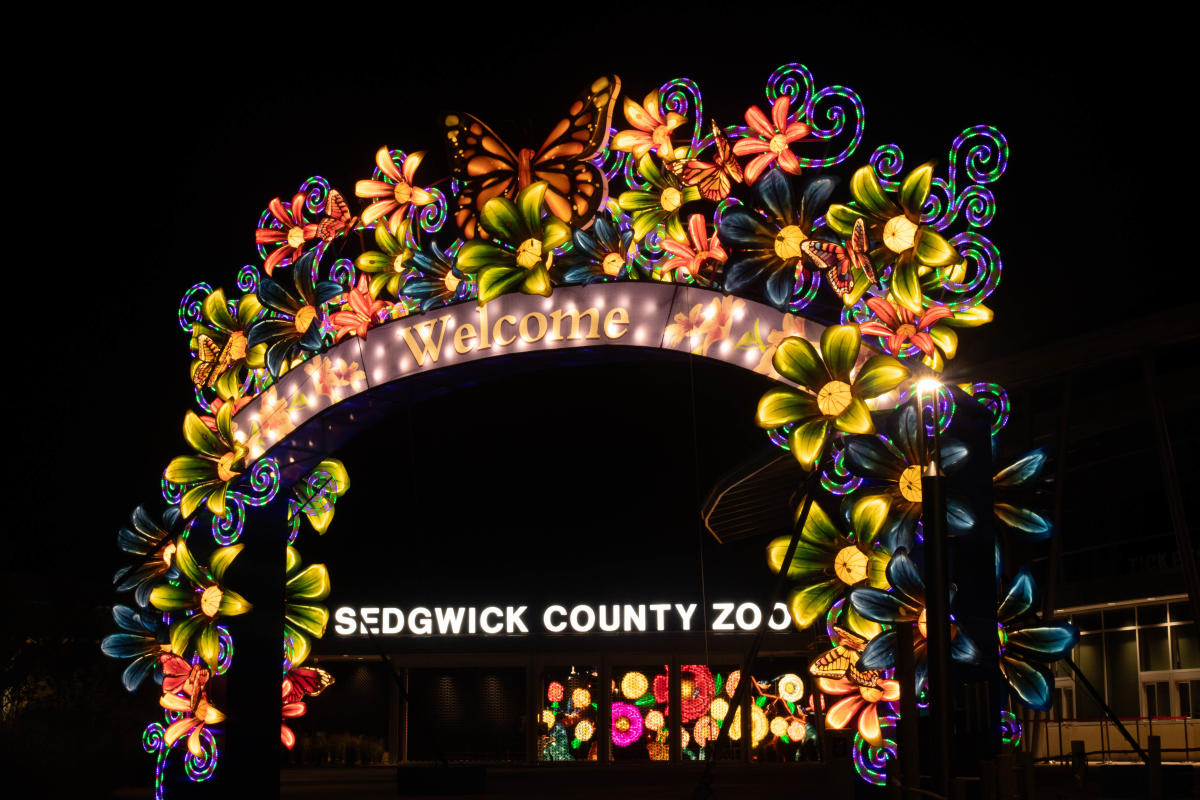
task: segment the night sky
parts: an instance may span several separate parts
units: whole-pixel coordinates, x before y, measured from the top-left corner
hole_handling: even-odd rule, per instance
[[[810,21],[791,6],[737,7],[685,22],[597,13],[591,21],[527,11],[519,21],[475,22],[476,33],[376,6],[369,13],[334,7],[300,33],[266,19],[255,33],[246,26],[163,27],[158,36],[137,34],[118,20],[82,22],[65,46],[39,60],[73,67],[72,80],[43,77],[15,88],[26,149],[8,156],[35,189],[31,207],[17,193],[10,204],[9,228],[21,233],[31,213],[41,222],[10,257],[8,280],[19,323],[8,329],[37,343],[9,349],[32,364],[10,373],[5,586],[8,623],[36,620],[37,636],[81,636],[106,680],[116,687],[121,666],[102,658],[97,647],[118,556],[114,534],[138,502],[159,509],[158,478],[169,459],[188,450],[179,427],[191,400],[186,336],[175,321],[178,299],[197,280],[233,289],[237,270],[257,258],[251,238],[259,213],[274,196],[289,197],[307,176],[320,173],[352,200],[354,180],[369,176],[379,146],[430,151],[423,175],[445,175],[438,112],[456,109],[475,113],[514,146],[536,146],[576,92],[601,73],[616,72],[634,99],[674,76],[698,81],[708,116],[732,125],[750,104],[762,104],[765,81],[776,66],[794,60],[807,65],[819,86],[842,84],[855,88],[866,106],[866,136],[850,164],[858,167],[880,143],[898,142],[909,167],[946,156],[953,138],[969,124],[994,124],[1009,138],[1009,172],[993,186],[999,209],[988,234],[1002,249],[1005,276],[988,303],[998,314],[993,325],[961,333],[959,368],[1116,324],[1192,299],[1163,285],[1163,235],[1143,210],[1162,207],[1151,177],[1167,168],[1166,88],[1156,80],[1155,46],[1135,29],[1087,30],[1074,23],[967,21],[930,26],[859,21],[857,12]],[[439,504],[469,536],[522,543],[511,563],[495,562],[508,548],[491,546],[475,568],[482,577],[533,558],[549,580],[567,580],[581,553],[648,547],[646,568],[619,579],[637,582],[674,567],[683,582],[697,575],[695,506],[717,478],[763,444],[751,417],[761,382],[703,363],[696,369],[696,447],[693,451],[691,376],[683,364],[660,370],[599,365],[501,381],[416,408],[419,432],[398,416],[342,453],[355,483],[321,548],[339,582],[335,537],[355,537],[354,558],[371,557],[363,537],[381,537],[395,559],[397,537],[445,534],[405,521],[404,502]],[[508,468],[523,479],[511,492],[479,488],[490,466],[471,454],[504,447],[517,453]],[[538,552],[556,527],[577,542],[557,561]],[[393,573],[441,568],[432,561],[393,560]],[[146,719],[155,711],[147,694],[129,702]],[[668,530],[661,548],[644,542],[654,530]]]

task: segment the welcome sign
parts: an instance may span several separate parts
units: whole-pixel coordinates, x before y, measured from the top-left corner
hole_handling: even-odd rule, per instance
[[[383,635],[440,636],[484,635],[522,635],[537,632],[554,634],[569,633],[642,633],[696,630],[703,627],[698,617],[699,603],[663,603],[631,604],[552,604],[532,613],[528,606],[505,605],[434,607],[418,606],[407,609],[395,607],[339,607],[334,614],[334,632],[340,636]],[[784,631],[790,627],[791,621],[786,604],[777,602],[768,616],[756,602],[713,602],[708,616],[708,629],[713,632],[756,631],[765,621],[771,631]]]
[[[826,327],[760,303],[703,289],[675,284],[621,282],[557,288],[551,297],[505,294],[482,306],[466,303],[400,318],[370,330],[365,338],[352,337],[290,370],[235,416],[235,436],[247,445],[251,460],[258,459],[320,412],[346,399],[408,376],[478,360],[521,353],[604,346],[636,347],[694,354],[731,363],[778,380],[770,362],[778,343],[788,336],[801,336],[816,343]],[[885,395],[871,405],[887,408],[895,399]],[[858,360],[863,361],[872,353],[864,347]]]

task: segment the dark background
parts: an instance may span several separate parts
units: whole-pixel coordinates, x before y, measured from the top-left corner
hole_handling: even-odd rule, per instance
[[[159,509],[158,479],[169,458],[186,451],[179,425],[191,402],[186,337],[175,320],[178,297],[197,280],[232,290],[238,267],[255,261],[251,232],[268,199],[290,196],[307,176],[320,173],[350,197],[380,145],[430,151],[425,174],[446,174],[436,120],[444,109],[471,110],[516,146],[537,144],[576,91],[602,72],[617,72],[635,100],[671,77],[691,76],[703,90],[706,114],[731,124],[762,97],[766,79],[778,64],[800,60],[820,85],[845,84],[857,90],[866,107],[866,136],[850,164],[857,167],[880,143],[900,143],[909,167],[947,154],[951,140],[968,124],[998,126],[1011,143],[1010,170],[994,187],[999,209],[988,234],[1002,249],[1006,270],[990,304],[997,321],[963,335],[957,367],[975,378],[971,366],[1082,333],[1136,325],[1140,317],[1193,302],[1185,262],[1188,206],[1171,206],[1157,184],[1190,142],[1174,111],[1162,21],[1121,20],[1103,29],[1071,19],[934,16],[932,11],[810,14],[795,7],[737,6],[709,10],[598,8],[590,13],[495,7],[482,17],[463,11],[438,19],[399,11],[328,8],[319,17],[281,6],[272,18],[219,21],[77,16],[31,33],[17,54],[10,97],[20,144],[8,157],[19,178],[7,222],[21,244],[8,261],[11,351],[21,360],[9,371],[4,576],[4,690],[34,684],[40,699],[24,717],[5,712],[5,758],[48,775],[50,762],[66,758],[102,785],[148,783],[153,770],[136,739],[156,711],[151,691],[130,699],[119,687],[121,664],[101,657],[97,641],[109,631],[116,530],[138,502]],[[699,577],[697,506],[713,481],[764,442],[751,420],[760,379],[702,363],[658,368],[581,367],[497,382],[415,408],[416,425],[396,417],[342,452],[354,482],[330,534],[312,550],[331,565],[334,587],[355,581],[353,563],[436,586],[461,567],[466,580],[594,580],[599,564],[626,593],[665,580],[692,587]],[[762,563],[760,542],[723,555],[741,571]],[[474,557],[453,545],[459,536],[482,547]],[[439,558],[427,540],[452,545]]]

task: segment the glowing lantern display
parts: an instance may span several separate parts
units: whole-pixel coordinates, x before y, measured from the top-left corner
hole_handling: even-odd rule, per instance
[[[632,671],[625,674],[621,682],[621,691],[624,696],[630,699],[638,699],[645,695],[649,687],[649,682],[645,675],[640,672]]]
[[[591,697],[589,691],[581,687],[573,690],[571,697],[571,702],[576,709],[586,708],[590,703]]]
[[[594,734],[594,724],[588,720],[582,720],[576,724],[574,731],[574,736],[582,742],[589,741]]]
[[[780,697],[789,702],[796,703],[803,697],[804,691],[804,686],[802,681],[797,675],[789,673],[781,677],[778,682]]]

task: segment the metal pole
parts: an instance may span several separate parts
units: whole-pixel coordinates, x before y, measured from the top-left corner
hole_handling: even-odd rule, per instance
[[[941,474],[937,416],[937,390],[933,392],[934,416],[933,424],[934,438],[933,452],[927,454],[927,464],[922,480],[922,526],[925,544],[926,634],[929,665],[928,676],[931,720],[933,724],[932,759],[933,791],[943,796],[949,796],[950,788],[951,728],[949,589],[947,536],[945,513],[944,478]],[[924,402],[918,390],[918,422],[925,441]]]
[[[1061,391],[1061,409],[1058,434],[1057,432],[1054,456],[1056,460],[1054,489],[1055,493],[1053,517],[1056,532],[1050,543],[1050,552],[1046,580],[1047,591],[1045,595],[1044,618],[1050,619],[1054,617],[1058,599],[1058,574],[1062,535],[1061,531],[1069,429],[1069,413],[1071,405],[1071,382],[1069,376],[1063,380],[1063,387]]]
[[[918,723],[917,698],[915,691],[915,661],[913,628],[911,624],[901,624],[896,629],[897,670],[896,677],[901,686],[899,731],[900,745],[899,756],[904,800],[913,800],[917,796],[914,790],[919,788],[920,773],[919,766]]]

